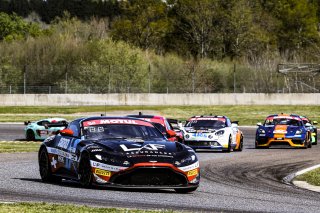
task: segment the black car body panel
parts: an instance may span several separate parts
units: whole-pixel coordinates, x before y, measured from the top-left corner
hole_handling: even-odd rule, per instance
[[[70,123],[66,130],[72,130],[71,133],[66,134],[62,130],[58,135],[47,138],[43,143],[39,151],[40,174],[44,164],[40,154],[46,150],[49,167],[49,173],[53,176],[81,181],[83,171],[84,157],[90,162],[90,169],[92,177],[92,183],[111,187],[142,188],[156,188],[189,189],[194,190],[198,187],[200,179],[200,171],[198,159],[194,151],[189,147],[177,142],[168,141],[157,128],[156,128],[149,122],[135,118],[121,117],[91,117],[76,120]],[[133,137],[132,134],[137,134],[137,137]]]

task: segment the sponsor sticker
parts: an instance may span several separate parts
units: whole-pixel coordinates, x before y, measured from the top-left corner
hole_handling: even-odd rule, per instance
[[[140,125],[153,127],[152,124],[149,123],[141,120],[137,120],[123,119],[102,119],[98,120],[94,120],[88,121],[83,122],[83,126],[85,127],[97,125],[112,124],[125,124]]]
[[[61,137],[60,141],[59,141],[57,146],[61,148],[66,149],[68,148],[70,141],[70,139],[62,138]]]
[[[48,153],[53,154],[64,157],[65,158],[69,159],[73,161],[77,161],[77,156],[74,154],[69,153],[55,148],[47,147],[47,149]]]
[[[90,161],[92,167],[98,168],[99,169],[106,170],[110,171],[117,172],[121,170],[127,169],[129,167],[125,167],[110,165],[99,162],[90,160],[92,161]]]
[[[143,149],[145,150],[156,151],[163,149],[165,149],[166,146],[161,144],[147,144],[141,147],[135,148],[128,148],[125,144],[121,144],[120,146],[125,152],[138,151],[142,150]]]
[[[197,175],[198,173],[198,169],[193,169],[195,170],[188,171],[187,175],[188,177]]]
[[[111,172],[109,171],[104,170],[96,168],[95,170],[95,174],[102,176],[110,177],[111,176]]]
[[[190,121],[203,120],[214,120],[225,121],[225,118],[219,118],[205,117],[197,117],[195,118],[191,118]]]

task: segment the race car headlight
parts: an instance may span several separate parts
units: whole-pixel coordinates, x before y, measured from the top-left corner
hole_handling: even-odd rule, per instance
[[[302,130],[297,130],[295,134],[297,135],[301,135],[302,134]]]
[[[197,159],[195,155],[191,155],[179,161],[175,161],[175,165],[178,166],[191,164],[192,163]]]
[[[111,164],[117,166],[127,166],[132,164],[129,161],[120,159],[114,156],[110,157],[109,155],[109,157],[98,154],[97,155],[96,153],[95,158],[104,163]]]
[[[97,154],[97,155],[94,156],[99,160],[102,160],[102,156]]]
[[[221,135],[222,137],[225,131],[223,130],[220,130],[214,134],[218,136],[220,137]]]
[[[262,134],[265,134],[265,130],[263,129],[259,129],[258,132]]]

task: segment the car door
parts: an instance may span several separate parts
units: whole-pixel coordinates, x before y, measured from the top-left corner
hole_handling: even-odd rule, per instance
[[[71,122],[68,126],[67,129],[71,129],[73,131],[73,135],[66,135],[62,133],[58,134],[56,138],[56,147],[59,151],[58,162],[63,163],[67,175],[77,177],[77,164],[79,156],[79,152],[77,152],[77,146],[80,141],[80,128],[79,123],[74,121],[75,122]]]

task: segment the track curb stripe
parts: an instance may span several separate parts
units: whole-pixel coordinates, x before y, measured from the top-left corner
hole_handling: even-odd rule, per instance
[[[305,181],[299,181],[293,180],[294,178],[298,176],[306,173],[315,169],[320,168],[320,164],[313,166],[299,171],[295,173],[289,175],[284,178],[283,179],[284,183],[289,184],[291,183],[296,186],[300,188],[301,188],[313,191],[318,192],[320,193],[320,186],[315,186],[310,184]]]

